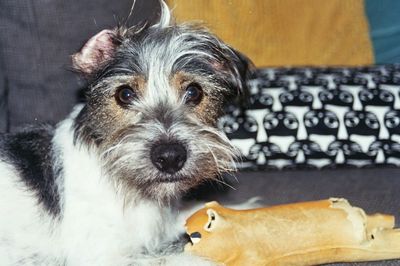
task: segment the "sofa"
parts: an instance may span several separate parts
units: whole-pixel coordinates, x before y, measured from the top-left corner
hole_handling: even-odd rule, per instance
[[[80,100],[80,80],[70,71],[69,56],[81,46],[87,38],[104,28],[115,25],[116,16],[124,16],[131,5],[130,1],[108,1],[104,0],[90,1],[24,1],[2,0],[0,4],[0,132],[14,132],[23,125],[28,124],[55,123],[67,115],[75,103]],[[216,184],[203,185],[187,195],[187,200],[217,200],[223,203],[239,203],[255,196],[260,197],[262,204],[269,205],[301,201],[324,199],[330,197],[345,197],[352,203],[363,208],[369,213],[380,212],[394,214],[400,220],[400,170],[396,162],[368,160],[360,165],[342,161],[331,161],[322,165],[318,164],[318,156],[311,158],[317,164],[303,161],[297,157],[286,164],[268,163],[272,161],[261,151],[251,153],[249,149],[261,140],[256,140],[250,131],[230,136],[241,149],[246,150],[239,172],[234,176],[227,176],[226,180],[233,188]],[[135,14],[131,19],[133,23],[146,19],[151,19],[157,16],[157,0],[138,1]],[[273,84],[271,79],[265,76],[269,69],[260,69],[252,79],[268,83],[259,86],[285,88],[290,85],[280,78]],[[269,109],[266,105],[257,107],[259,91],[251,93],[251,103],[257,111],[252,113],[258,122],[263,120]],[[232,116],[223,118],[220,123],[221,128],[231,134],[232,118],[237,118],[246,114],[236,114],[231,107],[227,112]],[[316,77],[300,80],[297,86],[310,85],[305,82],[315,82],[324,89],[329,90],[329,85]],[[359,72],[374,71],[374,68],[366,69],[352,68],[351,80],[338,80],[336,85],[347,82],[353,82]],[[280,76],[301,73],[301,68],[275,69]],[[350,265],[400,265],[400,261],[352,264]],[[324,68],[313,68],[315,73],[337,73],[337,69]],[[361,147],[362,153],[368,155],[368,148]],[[248,85],[252,89],[259,87],[253,83]],[[376,77],[384,79],[384,75],[375,74]],[[301,147],[297,147],[297,152],[304,152]],[[248,156],[256,154],[263,158]],[[266,112],[259,116],[260,109]],[[359,79],[360,84],[366,81]],[[278,159],[284,155],[282,151]]]

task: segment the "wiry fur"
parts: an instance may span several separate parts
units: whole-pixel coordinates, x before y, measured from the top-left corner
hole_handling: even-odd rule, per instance
[[[237,53],[203,28],[192,25],[176,25],[170,22],[170,13],[163,2],[161,20],[155,25],[136,27],[119,27],[114,30],[105,30],[89,40],[79,53],[73,56],[74,67],[88,79],[87,103],[74,109],[71,115],[54,129],[46,127],[40,130],[35,129],[1,138],[0,146],[0,265],[127,265],[168,263],[172,265],[205,264],[209,262],[179,254],[173,254],[175,244],[184,225],[178,219],[179,200],[184,192],[206,180],[218,178],[221,173],[234,170],[235,151],[226,137],[215,128],[216,121],[222,111],[224,103],[237,96],[244,86],[244,70],[248,67]],[[180,143],[187,151],[187,159],[182,169],[173,174],[162,172],[154,166],[150,157],[150,150],[160,143]],[[194,82],[200,85],[205,93],[199,105],[186,104],[185,100],[186,86]],[[137,96],[135,101],[127,105],[121,105],[115,98],[120,85],[128,85],[134,89]]]

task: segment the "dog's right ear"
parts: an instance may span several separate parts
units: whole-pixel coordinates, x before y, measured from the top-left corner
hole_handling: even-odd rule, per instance
[[[80,50],[80,51],[72,55],[72,60],[73,68],[87,78],[93,74],[108,62],[113,56],[117,48],[120,43],[120,39],[118,37],[118,30],[109,30],[105,29],[98,33],[87,41]]]

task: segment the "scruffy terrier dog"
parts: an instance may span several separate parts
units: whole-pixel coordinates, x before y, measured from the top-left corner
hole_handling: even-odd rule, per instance
[[[238,54],[202,27],[190,25],[177,25],[170,21],[169,9],[162,3],[161,19],[157,24],[140,27],[119,27],[114,30],[104,30],[93,37],[72,58],[74,67],[88,80],[86,105],[76,107],[69,117],[54,127],[29,128],[19,133],[2,136],[0,142],[0,265],[132,265],[152,263],[156,264],[189,265],[204,262],[200,259],[177,254],[167,255],[164,249],[177,239],[183,228],[177,221],[179,200],[183,193],[202,182],[216,178],[220,173],[232,170],[235,152],[228,139],[214,127],[225,103],[234,97],[243,89],[246,64]]]

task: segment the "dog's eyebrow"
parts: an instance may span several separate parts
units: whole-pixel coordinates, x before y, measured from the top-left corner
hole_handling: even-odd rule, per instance
[[[174,73],[182,71],[185,72],[194,74],[205,75],[210,76],[215,74],[215,71],[210,63],[205,60],[204,60],[197,58],[189,57],[191,58],[184,57],[179,59],[174,63],[172,70]]]
[[[140,70],[137,66],[137,64],[133,58],[126,58],[120,60],[116,59],[112,62],[103,68],[103,70],[98,76],[98,80],[100,79],[121,75],[130,75],[137,74],[141,71]]]

